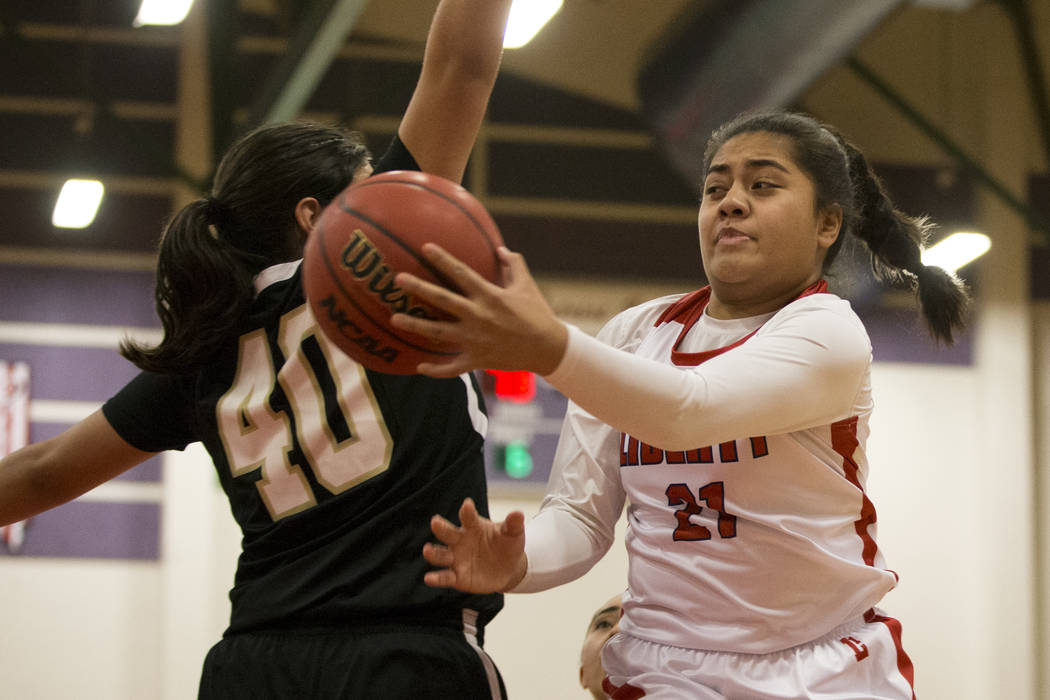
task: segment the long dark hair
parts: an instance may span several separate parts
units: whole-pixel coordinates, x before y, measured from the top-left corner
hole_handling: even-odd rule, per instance
[[[254,297],[253,277],[272,264],[298,259],[303,248],[294,216],[295,205],[304,197],[315,197],[324,206],[351,182],[355,173],[368,161],[369,154],[359,135],[341,128],[298,122],[261,127],[244,136],[228,150],[218,167],[210,194],[183,207],[168,223],[159,244],[155,300],[165,336],[156,347],[146,347],[126,339],[121,345],[121,354],[143,370],[161,373],[183,373],[199,367],[236,333]]]
[[[953,333],[964,326],[969,296],[963,284],[953,275],[938,267],[923,265],[921,255],[932,225],[927,218],[909,216],[896,209],[882,184],[859,149],[848,142],[834,129],[807,115],[781,111],[743,114],[716,130],[707,143],[704,158],[704,173],[719,149],[731,138],[742,133],[767,132],[786,136],[792,141],[794,161],[808,174],[815,186],[817,210],[836,203],[842,208],[843,222],[839,237],[829,249],[824,261],[825,270],[831,265],[838,253],[846,234],[852,234],[864,242],[871,255],[872,269],[880,279],[907,284],[916,291],[922,313],[932,336],[949,344],[953,342]]]

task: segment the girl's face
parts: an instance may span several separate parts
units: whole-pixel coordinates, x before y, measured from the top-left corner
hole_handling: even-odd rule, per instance
[[[768,132],[749,132],[732,137],[715,153],[705,179],[698,218],[700,245],[704,269],[713,290],[708,312],[719,319],[756,315],[776,310],[793,300],[802,290],[820,278],[827,249],[837,239],[842,219],[841,210],[836,204],[817,212],[813,182],[793,161],[790,137]]]
[[[581,651],[581,661],[579,673],[580,683],[583,688],[589,690],[597,697],[597,693],[602,686],[602,679],[606,676],[601,664],[601,652],[604,645],[619,629],[618,625],[622,612],[622,601],[620,595],[616,595],[604,604],[593,616],[588,627]]]

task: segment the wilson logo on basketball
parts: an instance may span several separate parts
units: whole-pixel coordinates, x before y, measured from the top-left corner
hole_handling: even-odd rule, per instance
[[[395,274],[385,262],[383,257],[373,242],[359,229],[355,229],[342,253],[341,264],[355,279],[363,283],[367,282],[367,289],[378,301],[389,308],[392,313],[402,313],[434,320],[439,318],[424,306],[414,304],[410,296],[394,283],[393,279]]]
[[[398,312],[430,320],[451,318],[441,310],[395,284],[396,273],[407,272],[440,286],[453,286],[421,254],[425,242],[436,242],[490,282],[500,281],[500,265],[496,252],[503,241],[498,228],[483,205],[460,185],[444,178],[420,172],[395,170],[374,175],[347,188],[322,211],[305,245],[302,268],[303,291],[321,330],[338,348],[367,369],[391,374],[416,375],[420,363],[455,356],[459,349],[393,328],[389,319]]]

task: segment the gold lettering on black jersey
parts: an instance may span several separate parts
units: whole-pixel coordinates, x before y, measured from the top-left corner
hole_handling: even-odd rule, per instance
[[[331,294],[319,302],[321,307],[325,309],[329,319],[335,323],[341,335],[348,340],[360,346],[368,353],[388,362],[393,362],[397,357],[399,353],[398,349],[386,345],[380,340],[367,332],[347,316],[345,309],[339,307],[335,296]]]

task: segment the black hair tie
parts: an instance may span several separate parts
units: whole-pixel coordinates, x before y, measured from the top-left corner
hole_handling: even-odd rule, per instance
[[[230,211],[228,207],[216,198],[208,196],[204,198],[205,204],[205,211],[208,221],[213,225],[221,227],[226,227],[230,221]]]
[[[874,235],[871,240],[867,241],[868,248],[872,255],[877,257],[879,256],[883,246],[889,238],[891,233],[889,227],[884,226],[880,230],[879,234]]]
[[[942,270],[934,266],[929,266],[921,264],[918,269],[912,270],[913,273],[921,284],[929,283],[935,280],[942,275]]]

